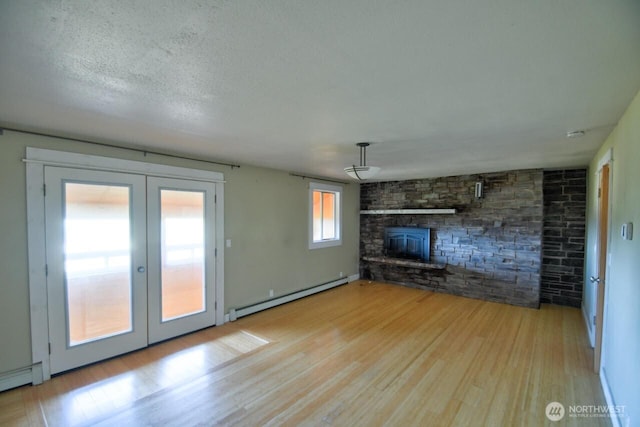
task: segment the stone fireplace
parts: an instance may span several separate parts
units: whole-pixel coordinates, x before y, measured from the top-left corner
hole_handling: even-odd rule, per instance
[[[530,307],[539,307],[543,208],[543,170],[522,170],[486,174],[403,181],[368,183],[361,184],[361,277],[475,298]],[[389,230],[399,229],[428,230],[428,256],[418,260],[414,253],[420,245],[412,236],[389,238]],[[478,180],[484,183],[484,198],[475,198],[475,184]],[[408,254],[397,254],[397,247],[411,246]],[[444,209],[452,212],[442,213],[437,209]],[[422,210],[434,210],[426,215]],[[388,248],[390,240],[395,242]]]

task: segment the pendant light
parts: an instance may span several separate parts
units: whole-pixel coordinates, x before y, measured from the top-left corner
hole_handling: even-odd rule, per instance
[[[360,149],[360,166],[353,165],[348,167],[344,169],[345,173],[354,179],[360,180],[360,181],[369,179],[373,177],[380,171],[380,167],[366,165],[366,148],[371,144],[367,142],[361,142],[356,144]]]

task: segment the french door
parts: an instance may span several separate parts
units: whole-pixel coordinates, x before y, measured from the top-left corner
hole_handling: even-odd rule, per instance
[[[214,269],[215,263],[206,261],[215,259],[214,240],[215,208],[214,210],[215,188],[211,183],[163,178],[147,177],[148,224],[149,298],[149,318],[148,329],[149,343],[153,343],[215,324],[215,293],[213,287]]]
[[[179,179],[148,177],[138,174],[98,171],[48,166],[43,169],[46,188],[45,207],[45,222],[50,358],[50,372],[57,373],[134,350],[156,342],[215,324],[215,208],[215,187],[212,183]]]

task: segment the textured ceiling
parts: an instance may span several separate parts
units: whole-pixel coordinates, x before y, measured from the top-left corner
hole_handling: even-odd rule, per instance
[[[124,1],[0,0],[0,126],[120,143],[214,159],[344,179],[343,168],[359,160],[355,142],[370,141],[368,163],[383,167],[379,179],[419,178],[524,168],[586,166],[640,88],[640,2],[633,0],[570,0],[382,1],[360,0]],[[583,138],[566,139],[567,130],[587,129]]]

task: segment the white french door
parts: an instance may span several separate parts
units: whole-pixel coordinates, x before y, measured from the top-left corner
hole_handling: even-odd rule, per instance
[[[215,187],[210,183],[167,178],[149,177],[147,183],[148,218],[149,304],[149,343],[153,343],[215,324],[215,294],[214,289],[215,263],[206,261],[215,259],[215,227],[215,211],[214,207]]]
[[[137,175],[54,167],[45,167],[45,180],[47,194],[45,198],[46,222],[47,289],[49,311],[49,335],[51,372],[56,373],[143,347],[147,342],[147,315],[146,238],[145,177]]]
[[[45,199],[45,218],[50,359],[50,373],[57,373],[144,347],[153,343],[215,324],[215,187],[214,183],[170,178],[147,177],[143,175],[45,166],[44,176],[47,193]]]

